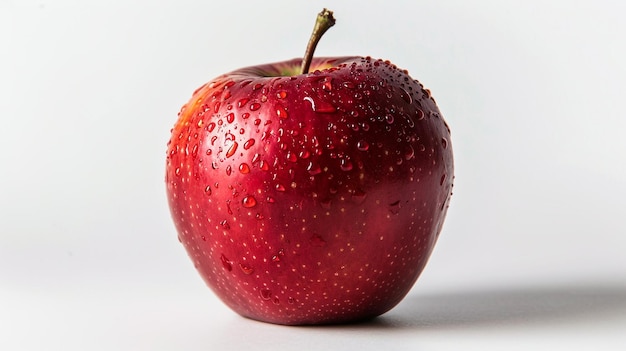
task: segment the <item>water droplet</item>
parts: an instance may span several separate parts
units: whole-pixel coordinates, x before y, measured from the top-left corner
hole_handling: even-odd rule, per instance
[[[181,171],[180,168],[181,167],[177,167],[175,170],[175,174],[176,176],[180,176]]]
[[[276,94],[278,99],[282,99],[286,98],[287,94],[285,91],[280,91]]]
[[[272,301],[275,305],[279,305],[280,303],[280,299],[276,296],[274,296],[272,300]]]
[[[445,173],[441,176],[440,181],[440,185],[443,185],[445,181],[446,177],[446,174]]]
[[[284,108],[280,107],[278,109],[277,107],[276,113],[278,117],[284,119],[288,118],[288,114],[286,110]]]
[[[264,288],[260,290],[260,295],[263,300],[270,300],[272,296],[272,292],[268,289],[266,288]]]
[[[264,171],[268,171],[269,169],[269,164],[263,160],[261,160],[259,164],[259,168]]]
[[[369,144],[364,140],[360,140],[357,144],[357,149],[361,151],[367,151],[369,148]]]
[[[226,173],[229,177],[231,175],[232,171],[232,169],[230,165],[229,166],[228,165],[226,169]]]
[[[240,163],[239,169],[240,173],[244,174],[248,174],[250,172],[250,168],[248,164],[246,163],[242,163],[241,165]]]
[[[256,83],[253,87],[253,90],[257,90],[262,88],[263,86],[264,85],[260,83]]]
[[[198,152],[198,144],[195,144],[192,149],[191,155],[195,158],[197,156]]]
[[[227,230],[230,229],[230,226],[227,220],[222,220],[220,223],[220,224],[223,228]]]
[[[310,241],[311,245],[317,247],[322,247],[326,246],[326,242],[320,235],[316,234],[315,233],[312,237],[311,235]]]
[[[248,265],[243,263],[239,263],[239,266],[243,273],[247,275],[249,275],[253,273],[254,271],[254,269]]]
[[[419,109],[416,110],[416,114],[415,116],[418,121],[421,120],[423,120],[425,117],[425,115],[423,111]]]
[[[363,190],[359,189],[358,189],[354,191],[351,197],[353,201],[359,204],[360,204],[364,201],[367,196],[367,195]]]
[[[246,105],[249,100],[248,98],[244,98],[240,100],[239,100],[237,104],[238,107],[240,108]]]
[[[353,89],[355,88],[355,84],[354,83],[349,81],[344,81],[342,85],[346,88],[349,89]]]
[[[274,198],[269,196],[266,198],[266,202],[269,203],[274,203],[276,202]]]
[[[280,262],[282,257],[284,257],[285,253],[284,249],[280,249],[276,254],[271,257],[271,260],[274,262]]]
[[[259,109],[261,106],[261,104],[255,102],[250,105],[250,109],[251,111],[255,111]]]
[[[276,184],[275,188],[277,191],[284,192],[286,190],[284,186],[283,185],[279,183],[280,184]]]
[[[412,98],[410,94],[404,89],[402,89],[401,95],[400,93],[401,98],[403,98],[406,103],[411,104],[412,104]]]
[[[235,116],[234,113],[230,112],[232,113],[230,113],[226,116],[226,120],[230,123],[233,123],[234,121]]]
[[[298,155],[298,157],[304,159],[308,159],[310,156],[310,152],[307,150],[302,150]]]
[[[205,188],[205,192],[207,195],[211,195],[212,194],[212,190],[210,185],[207,185]]]
[[[396,215],[399,213],[400,209],[400,200],[397,201],[390,204],[389,205],[389,210],[392,214]]]
[[[220,258],[221,261],[224,268],[229,271],[232,271],[232,265],[230,261],[228,260],[224,254],[222,254]]]
[[[242,203],[245,208],[250,208],[256,206],[257,202],[255,198],[252,196],[247,196],[243,198]]]
[[[307,171],[312,175],[316,175],[322,172],[320,166],[311,161],[308,165],[307,167]]]
[[[394,120],[394,116],[390,114],[387,114],[385,117],[385,121],[389,124],[393,124]]]
[[[332,78],[330,77],[325,77],[323,81],[322,82],[322,89],[325,91],[332,91]]]
[[[232,156],[233,156],[236,151],[238,147],[238,144],[235,140],[230,146],[226,154],[227,159],[228,158]]]
[[[448,144],[448,142],[446,138],[442,138],[441,141],[443,148],[446,149]]]
[[[312,98],[307,96],[303,99],[311,104],[311,107],[314,112],[325,113],[332,113],[336,111],[336,108],[332,105],[326,102],[322,101],[317,101],[317,102]]]
[[[406,160],[410,160],[414,158],[415,154],[414,148],[413,148],[410,144],[405,152],[405,156],[404,154]]]
[[[341,159],[340,164],[340,166],[341,170],[346,171],[350,171],[353,169],[353,165],[351,161],[347,159],[343,158],[345,159]]]
[[[297,161],[297,157],[294,152],[293,154],[290,150],[287,154],[287,160],[291,162],[295,162]]]

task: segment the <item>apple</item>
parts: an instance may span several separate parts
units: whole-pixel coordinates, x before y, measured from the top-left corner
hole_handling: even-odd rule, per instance
[[[426,264],[441,230],[450,200],[454,175],[450,131],[429,91],[409,74],[388,61],[364,57],[311,57],[318,38],[311,41],[306,58],[239,69],[220,76],[197,89],[181,110],[168,144],[166,166],[167,197],[179,239],[205,282],[225,304],[242,316],[271,323],[291,325],[342,323],[359,321],[383,314],[399,303],[412,287]],[[315,26],[332,24],[332,13],[324,10]]]

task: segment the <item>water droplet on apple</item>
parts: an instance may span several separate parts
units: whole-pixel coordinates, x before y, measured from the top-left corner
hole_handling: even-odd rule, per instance
[[[223,228],[227,230],[230,229],[230,226],[227,220],[222,220],[220,223],[220,224]]]
[[[243,273],[247,275],[249,275],[253,273],[254,271],[254,269],[248,265],[243,263],[240,263],[239,266]]]
[[[207,185],[205,188],[205,192],[207,195],[211,195],[212,194],[212,190],[210,185]]]
[[[276,94],[278,99],[283,99],[287,97],[287,93],[284,91],[280,91]]]
[[[255,140],[254,139],[251,139],[247,140],[244,144],[244,149],[247,150],[251,148],[255,143]]]
[[[337,110],[336,109],[333,105],[324,101],[316,101],[312,98],[308,96],[303,98],[305,99],[304,100],[310,103],[311,107],[314,112],[325,113],[333,113]]]
[[[284,249],[280,249],[276,254],[271,257],[271,260],[274,262],[280,262],[282,257],[286,254],[285,253]]]
[[[389,210],[392,214],[396,215],[399,213],[400,209],[400,200],[394,202],[390,204],[389,205]]]
[[[340,167],[342,171],[350,171],[353,169],[353,165],[351,161],[347,159],[343,158],[345,159],[341,159],[340,163]]]
[[[307,167],[307,171],[312,175],[316,175],[322,172],[320,166],[311,161],[308,165]]]
[[[251,111],[255,111],[259,109],[261,106],[261,104],[256,102],[250,105],[250,109]]]
[[[387,114],[385,117],[385,121],[389,124],[393,124],[394,120],[394,116],[390,114]]]
[[[440,185],[443,185],[445,181],[446,177],[446,174],[445,173],[441,176],[440,181]]]
[[[417,109],[416,112],[416,116],[415,116],[418,121],[421,120],[423,120],[425,117],[425,115],[423,111],[419,109]]]
[[[294,152],[293,154],[291,151],[287,153],[287,160],[291,162],[295,162],[297,161],[297,157]]]
[[[227,122],[231,123],[235,122],[234,121],[235,116],[233,112],[229,113],[226,117]]]
[[[176,176],[180,176],[181,171],[180,168],[181,167],[177,167],[175,170],[175,174]]]
[[[246,163],[242,163],[241,165],[240,163],[239,169],[240,173],[244,174],[248,174],[250,172],[250,168],[248,164]]]
[[[404,99],[405,102],[409,104],[412,104],[412,98],[410,94],[404,89],[402,89],[402,91],[400,95],[402,99]]]
[[[354,89],[356,87],[354,83],[349,81],[346,81],[342,83],[343,86],[348,89]]]
[[[276,296],[274,296],[272,300],[272,301],[275,305],[279,305],[280,303],[280,299]]]
[[[369,144],[364,140],[360,140],[357,144],[357,149],[361,151],[367,151],[369,148]]]
[[[226,154],[227,159],[228,158],[234,155],[238,147],[238,144],[235,140],[230,146]]]
[[[446,149],[448,144],[448,142],[446,138],[442,138],[441,141],[443,148]]]
[[[232,271],[232,265],[231,263],[223,253],[220,258],[221,261],[224,268],[229,271]]]
[[[286,110],[284,108],[280,107],[276,109],[276,113],[278,117],[284,119],[288,118],[288,114]]]
[[[246,105],[249,100],[248,98],[243,98],[238,101],[237,106],[240,108]]]
[[[230,165],[229,166],[228,165],[226,169],[226,173],[229,177],[231,175],[232,171],[232,169]]]
[[[332,78],[330,77],[325,77],[322,82],[322,89],[325,91],[332,91]]]
[[[286,190],[284,186],[281,184],[276,184],[275,188],[277,191],[284,192]]]
[[[260,290],[260,297],[264,300],[270,300],[272,296],[272,294],[271,290],[267,289],[268,288],[264,288]]]
[[[250,208],[256,206],[257,202],[255,198],[252,196],[247,196],[243,198],[242,203],[245,208]]]
[[[363,190],[359,189],[358,189],[354,191],[351,197],[353,201],[359,204],[361,204],[365,199],[367,195]]]
[[[410,160],[414,158],[415,154],[414,148],[413,148],[410,144],[405,152],[405,156],[404,154],[406,160]]]

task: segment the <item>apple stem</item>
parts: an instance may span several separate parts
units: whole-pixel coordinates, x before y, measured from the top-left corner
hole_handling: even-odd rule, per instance
[[[314,28],[307,46],[301,68],[301,74],[305,74],[309,72],[310,67],[313,57],[314,52],[318,43],[325,32],[331,27],[335,24],[335,19],[333,16],[333,12],[325,8],[317,15],[317,17]]]

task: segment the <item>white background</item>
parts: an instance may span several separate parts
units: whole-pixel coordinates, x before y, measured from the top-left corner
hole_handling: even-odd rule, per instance
[[[0,0],[0,350],[279,350],[283,349],[504,350],[623,350],[626,346],[626,112],[626,2],[617,1],[411,1],[90,1]],[[340,327],[296,328],[271,325],[242,319],[226,308],[203,284],[176,238],[165,197],[164,174],[165,145],[179,109],[194,89],[216,76],[236,68],[302,56],[316,14],[323,6],[334,10],[338,21],[318,46],[317,56],[368,55],[392,60],[431,89],[452,129],[456,164],[455,190],[447,222],[428,267],[406,300],[374,323]]]

